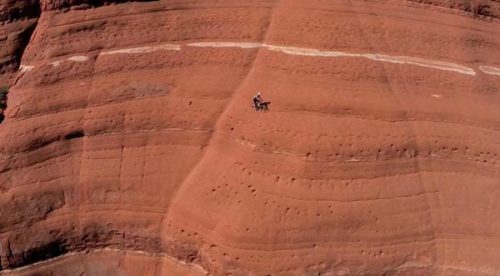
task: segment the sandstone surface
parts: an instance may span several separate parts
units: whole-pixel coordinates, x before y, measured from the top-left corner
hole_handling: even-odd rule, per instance
[[[91,0],[0,0],[0,85],[10,85],[4,121],[0,125],[0,275],[470,275],[500,275],[500,237],[500,3],[496,1],[415,1],[381,0],[364,1],[286,0],[225,1],[211,0],[109,1]],[[254,112],[250,100],[257,90],[272,102],[270,112]]]

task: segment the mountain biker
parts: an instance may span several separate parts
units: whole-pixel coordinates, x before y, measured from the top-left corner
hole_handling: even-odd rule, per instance
[[[261,96],[261,95],[259,91],[255,97],[254,95],[253,102],[256,110],[257,112],[260,108],[260,105],[264,102]]]

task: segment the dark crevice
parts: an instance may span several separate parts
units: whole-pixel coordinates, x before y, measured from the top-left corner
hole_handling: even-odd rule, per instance
[[[45,147],[55,142],[56,142],[60,140],[56,138],[52,138],[44,139],[44,137],[40,137],[32,140],[27,144],[27,151],[33,151],[37,149]]]
[[[67,247],[62,240],[56,240],[49,243],[43,245],[39,247],[32,248],[19,254],[15,255],[10,252],[10,254],[7,258],[9,264],[9,268],[16,268],[35,263],[45,260],[57,257],[65,254],[69,252]]]
[[[18,69],[21,63],[22,58],[27,47],[31,39],[31,37],[33,33],[36,28],[38,22],[36,22],[28,27],[19,35],[18,42],[18,46],[16,49],[13,54],[17,67],[16,69]]]
[[[0,123],[2,123],[5,118],[4,111],[6,110],[7,106],[7,102],[9,87],[7,86],[3,86],[1,87],[0,88]]]
[[[407,1],[420,3],[433,6],[448,8],[454,10],[463,12],[475,18],[500,18],[500,10],[499,6],[498,1],[476,0],[462,0],[458,1],[454,0],[409,0]]]
[[[23,2],[19,1],[15,6],[3,9],[0,13],[0,22],[9,23],[20,20],[27,19],[37,18],[40,16],[41,12],[39,0],[26,0]]]
[[[84,137],[85,135],[85,133],[81,130],[76,130],[78,131],[74,131],[66,135],[65,135],[64,139],[67,140],[68,140]]]
[[[3,261],[0,271],[4,270],[25,267],[43,261],[49,260],[69,253],[86,252],[106,248],[111,248],[119,250],[144,251],[154,254],[164,253],[160,236],[142,235],[138,235],[133,233],[127,234],[122,230],[108,225],[104,225],[96,223],[89,223],[78,230],[74,226],[70,229],[65,230],[37,231],[28,238],[25,233],[18,236],[12,236],[3,242],[5,251],[0,251],[0,257]]]
[[[39,137],[32,140],[28,143],[27,147],[27,151],[32,151],[41,148],[45,147],[53,143],[63,140],[69,140],[74,139],[81,138],[85,136],[85,134],[83,130],[77,130],[69,133],[63,136],[45,137]]]
[[[64,0],[53,4],[49,4],[43,7],[43,10],[58,10],[67,11],[71,9],[84,9],[95,8],[109,5],[118,4],[129,2],[156,2],[160,0]]]

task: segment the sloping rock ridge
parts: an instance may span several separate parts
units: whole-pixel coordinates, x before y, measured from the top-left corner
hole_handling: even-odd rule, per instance
[[[288,0],[226,1],[206,0],[111,1],[85,0],[0,0],[0,82],[3,120],[0,124],[0,275],[500,275],[500,235],[500,115],[500,3],[496,1],[421,1],[379,0],[361,1]],[[255,112],[251,99],[258,90],[271,103],[269,112]]]

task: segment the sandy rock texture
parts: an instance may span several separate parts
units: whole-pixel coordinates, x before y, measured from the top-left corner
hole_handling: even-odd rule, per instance
[[[26,1],[0,0],[0,85],[10,85],[4,121],[0,125],[0,275],[430,275],[500,275],[500,28],[498,1],[483,1],[489,13],[468,10],[457,2],[437,1],[212,0],[107,1],[81,0],[56,0]],[[272,104],[270,112],[255,112],[250,101],[257,90]]]

